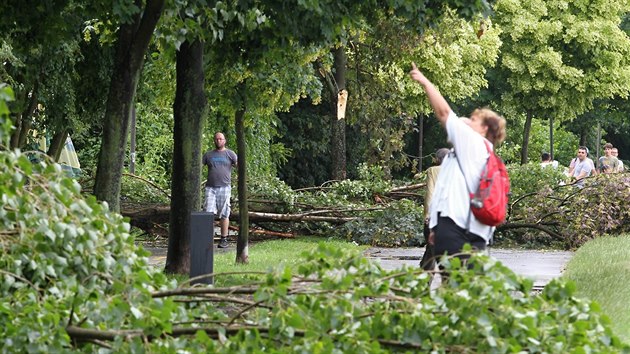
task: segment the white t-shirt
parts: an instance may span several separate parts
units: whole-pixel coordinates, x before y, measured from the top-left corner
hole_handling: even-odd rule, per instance
[[[576,182],[575,185],[582,188],[584,184],[584,178],[590,176],[593,170],[595,170],[593,161],[589,158],[586,158],[582,161],[578,160],[575,165],[573,173],[573,177],[577,177],[583,172],[585,172],[585,176],[581,179]]]
[[[469,216],[470,216],[470,232],[483,238],[488,242],[494,231],[494,227],[480,223],[470,211],[470,198],[468,190],[475,191],[479,184],[479,178],[489,156],[484,141],[487,140],[461,120],[451,110],[446,122],[446,129],[449,140],[458,156],[461,166],[461,170],[453,151],[444,158],[432,198],[430,208],[430,219],[429,228],[437,226],[438,213],[443,217],[449,217],[460,227],[466,229]],[[464,181],[469,184],[467,188]]]

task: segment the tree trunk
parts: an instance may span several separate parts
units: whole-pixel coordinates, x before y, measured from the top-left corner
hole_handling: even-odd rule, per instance
[[[99,200],[108,202],[110,209],[114,211],[119,211],[119,204],[121,180],[131,112],[139,77],[144,60],[144,56],[154,30],[163,10],[165,0],[147,0],[144,10],[133,17],[132,22],[119,26],[113,72],[108,95],[104,120],[102,142],[98,160],[94,189],[94,194]]]
[[[249,218],[248,216],[247,185],[247,160],[245,136],[245,126],[244,121],[247,102],[243,98],[242,107],[236,112],[235,121],[235,125],[237,141],[238,157],[238,163],[237,167],[238,175],[238,201],[240,218],[239,223],[239,228],[236,253],[236,263],[248,263]],[[244,83],[238,88],[242,97],[246,97],[246,87]]]
[[[331,121],[331,153],[332,161],[331,178],[334,180],[342,180],[346,179],[347,172],[346,167],[346,152],[345,115],[340,110],[340,97],[342,102],[344,112],[347,102],[346,80],[347,62],[347,57],[345,51],[345,47],[341,46],[333,51],[334,59],[333,68],[334,66],[334,86],[329,83],[329,87],[331,98],[331,110],[332,114]]]
[[[22,148],[26,145],[27,138],[30,131],[32,127],[32,118],[33,114],[31,113],[27,113],[29,114],[22,114],[21,117],[22,120],[21,125],[21,129],[20,129],[17,141],[17,147]]]
[[[26,142],[26,139],[32,126],[32,118],[37,106],[39,81],[36,81],[32,91],[25,93],[28,104],[25,110],[19,114],[15,116],[14,123],[15,129],[11,135],[10,146],[12,149],[19,148],[23,148]],[[44,132],[40,132],[42,135]]]
[[[11,133],[11,135],[9,141],[10,147],[11,149],[15,149],[19,147],[19,141],[20,133],[22,126],[22,113],[17,113],[19,114],[12,115],[12,124],[14,128],[14,129]]]
[[[131,174],[135,174],[136,154],[136,125],[137,125],[135,104],[134,106],[132,106],[130,133],[130,154],[129,171]]]
[[[521,154],[521,164],[523,165],[527,163],[528,159],[528,150],[529,138],[531,130],[532,118],[532,113],[527,111],[526,115],[526,119],[524,128],[523,133],[523,140]]]
[[[587,156],[590,157],[595,162],[598,169],[602,167],[601,166],[599,160],[600,155],[601,135],[601,122],[598,121],[597,126],[597,135],[596,148],[596,152],[594,156]]]
[[[422,159],[423,161],[423,151],[424,129],[424,114],[420,113],[418,117],[418,167],[417,169],[420,174],[423,170]]]
[[[380,157],[380,165],[382,166],[384,175],[387,180],[391,180],[391,168],[393,149],[392,144],[391,139],[383,139],[382,146],[382,153]],[[391,137],[392,123],[391,115],[387,115],[384,119],[383,126],[385,132],[384,136]]]
[[[171,188],[172,193],[170,213],[168,250],[165,271],[169,273],[188,274],[190,267],[190,218],[192,212],[200,209],[201,151],[202,130],[204,121],[207,113],[206,109],[207,105],[204,88],[203,50],[204,46],[201,41],[197,40],[193,42],[184,41],[176,55],[176,91],[174,105],[174,141],[173,164]],[[212,235],[207,235],[209,244],[212,242]]]
[[[550,140],[549,153],[552,161],[554,158],[554,148],[553,150],[554,143],[553,124],[553,117],[551,117],[549,118],[550,124],[550,128],[549,126],[550,132],[549,130]]]
[[[68,131],[64,129],[61,131],[54,134],[51,140],[48,148],[47,155],[51,157],[54,161],[58,161],[68,136]]]

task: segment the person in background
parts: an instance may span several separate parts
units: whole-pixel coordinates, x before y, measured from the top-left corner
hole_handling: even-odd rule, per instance
[[[575,167],[580,160],[580,153],[578,148],[578,151],[575,158],[571,160],[569,166],[568,175],[569,177],[573,177],[573,172],[574,174]],[[593,161],[589,158],[588,157],[589,151],[587,147],[583,146],[579,147],[583,148],[586,153],[587,162],[591,162],[591,172],[592,176],[597,174],[597,169],[596,169]]]
[[[205,195],[204,210],[213,214],[220,219],[220,241],[218,245],[219,249],[228,247],[228,241],[227,241],[230,211],[231,181],[231,169],[237,165],[237,155],[231,150],[226,147],[226,140],[223,133],[217,132],[214,138],[215,149],[209,151],[204,154],[202,161],[208,168],[208,176],[205,189]]]
[[[469,257],[461,254],[463,247],[468,244],[476,251],[484,251],[496,228],[480,223],[471,211],[469,190],[477,190],[479,183],[479,178],[489,156],[486,146],[488,142],[491,149],[504,140],[506,133],[506,120],[490,109],[478,109],[472,112],[470,118],[460,119],[451,109],[449,105],[437,89],[413,63],[410,77],[422,86],[436,117],[445,129],[449,141],[455,149],[443,160],[431,201],[429,226],[431,230],[428,243],[433,244],[436,256],[445,254],[458,256],[464,259]]]
[[[430,237],[429,220],[429,211],[431,200],[440,169],[440,166],[446,156],[449,152],[449,149],[445,148],[441,148],[436,151],[436,154],[434,160],[434,166],[427,168],[426,191],[424,201],[424,236],[427,243],[424,254],[420,263],[422,268],[426,270],[433,270],[435,267],[435,262],[433,245],[428,243],[429,235]]]
[[[579,146],[577,156],[577,161],[574,166],[572,176],[576,180],[575,185],[580,188],[583,188],[583,179],[591,175],[592,171],[594,170],[594,166],[592,160],[587,157],[587,148],[584,146]]]
[[[556,168],[558,168],[558,161],[554,160],[551,159],[551,155],[549,153],[545,152],[544,151],[541,155],[541,164],[540,162],[541,167],[551,166],[555,169]]]
[[[617,170],[614,172],[624,172],[625,168],[622,160],[618,158],[618,149],[614,147],[613,147],[611,152],[612,156],[616,157],[618,160]]]
[[[618,161],[617,157],[613,156],[612,153],[613,145],[610,143],[605,143],[604,148],[605,156],[599,157],[599,167],[601,173],[613,173],[617,172],[618,166]]]

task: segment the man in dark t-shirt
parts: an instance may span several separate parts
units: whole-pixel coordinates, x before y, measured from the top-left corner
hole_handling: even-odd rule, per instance
[[[225,248],[229,246],[227,241],[230,210],[231,180],[231,169],[237,165],[237,155],[231,150],[225,147],[226,141],[223,133],[217,132],[214,137],[215,149],[205,153],[203,157],[202,163],[208,167],[208,177],[206,182],[204,208],[205,212],[210,212],[219,217],[220,221],[221,236],[218,248]]]

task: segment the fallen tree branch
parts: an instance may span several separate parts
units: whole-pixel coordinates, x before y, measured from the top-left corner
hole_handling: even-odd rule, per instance
[[[355,217],[342,217],[320,216],[304,214],[281,214],[271,213],[249,212],[248,214],[250,221],[305,221],[320,222],[343,223],[358,219]],[[238,217],[238,213],[234,213],[235,218]]]
[[[377,207],[373,208],[339,209],[340,210],[331,209],[314,211],[296,214],[286,214],[259,212],[249,212],[248,214],[250,221],[281,221],[285,222],[298,221],[326,222],[337,223],[343,223],[354,220],[357,217],[331,216],[319,216],[314,214],[348,213],[352,212],[378,210],[383,208]],[[122,210],[121,215],[131,218],[131,225],[144,229],[148,226],[152,226],[155,224],[168,223],[170,216],[170,206],[156,206],[137,210]],[[239,213],[236,211],[230,214],[230,220],[235,221],[239,221]]]
[[[256,228],[254,229],[250,229],[248,233],[253,234],[267,235],[286,238],[294,238],[296,234],[292,233],[273,231],[269,230],[260,228]],[[230,225],[229,228],[231,230],[239,231],[240,227]]]
[[[400,192],[418,189],[426,187],[426,183],[419,183],[417,184],[408,185],[397,187],[392,188],[387,192],[389,193],[396,192]]]
[[[544,232],[558,239],[564,239],[563,235],[552,230],[542,225],[537,224],[533,223],[507,223],[497,227],[497,231],[503,231],[507,230],[523,228],[527,228],[536,229]]]
[[[169,199],[171,199],[171,195],[169,194],[164,190],[160,187],[154,183],[142,177],[138,176],[134,174],[127,173],[123,173],[123,176],[126,176],[138,179],[150,185],[159,191],[163,194]]]

